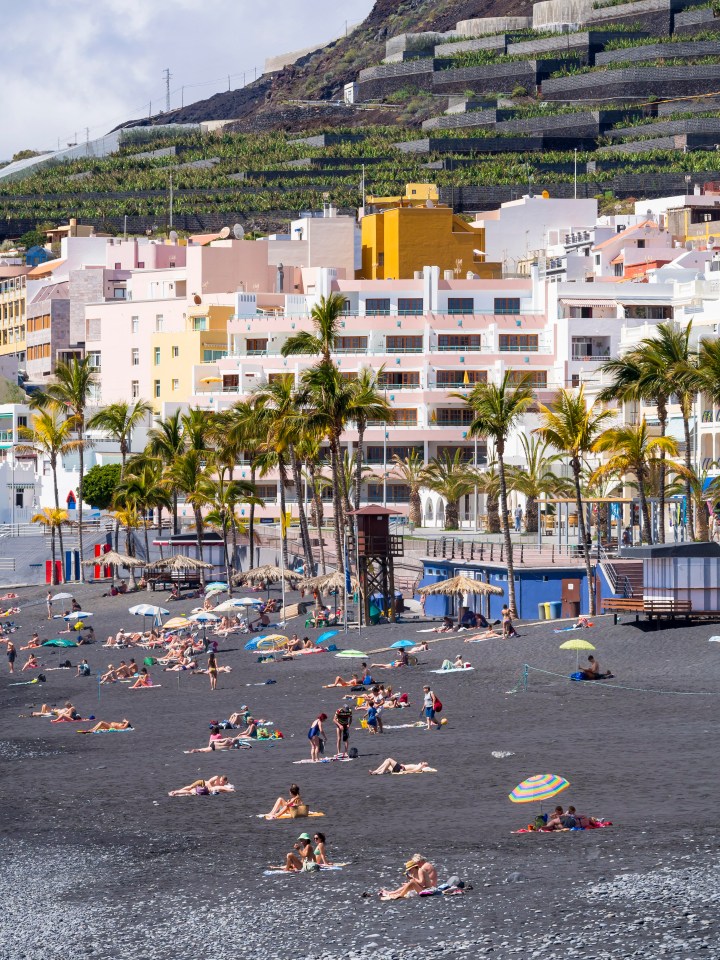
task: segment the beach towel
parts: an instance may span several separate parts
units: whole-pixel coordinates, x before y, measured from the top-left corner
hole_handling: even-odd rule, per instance
[[[427,725],[421,721],[417,721],[417,722],[405,724],[396,725],[392,725],[384,724],[384,730],[393,729],[401,729],[418,728],[422,728]]]
[[[129,689],[139,690],[154,689],[161,689],[162,685],[154,683],[148,686],[130,687]]]
[[[611,821],[607,820],[599,820],[590,824],[586,827],[582,827],[578,826],[569,828],[552,829],[542,828],[538,829],[527,827],[511,832],[514,834],[534,834],[545,833],[543,834],[566,832],[581,832],[588,830],[603,828],[609,827],[613,825]]]
[[[324,757],[317,761],[310,759],[304,759],[292,762],[296,765],[301,764],[329,763],[334,762],[351,762],[352,758],[349,757],[336,755],[331,757]]]
[[[31,680],[27,681],[12,682],[8,686],[29,685],[36,684],[46,682],[43,674]]]
[[[80,717],[72,719],[74,718],[65,717],[65,716],[56,718],[51,720],[51,723],[72,722],[88,722],[94,720],[96,716],[92,715],[84,719]]]
[[[326,817],[323,812],[313,811],[309,811],[307,815],[303,817],[292,817],[289,811],[278,816],[273,817],[263,814],[256,815],[257,818],[270,821],[275,820],[304,819],[307,817],[312,818]]]
[[[459,672],[470,672],[474,670],[474,667],[470,666],[471,667],[453,667],[444,669],[442,668],[429,671],[436,674],[443,674]]]
[[[284,875],[286,876],[299,875],[311,873],[331,871],[339,871],[349,864],[347,863],[338,863],[330,866],[320,865],[319,871],[304,871],[300,870],[296,871],[289,871],[285,870],[280,867],[271,867],[263,871],[263,875],[267,876],[276,875]]]
[[[133,726],[128,728],[122,729],[98,730],[99,731],[87,730],[76,730],[76,733],[81,734],[96,734],[115,733],[119,733],[134,732]]]
[[[75,641],[68,639],[56,638],[43,642],[42,647],[75,647],[78,645]]]

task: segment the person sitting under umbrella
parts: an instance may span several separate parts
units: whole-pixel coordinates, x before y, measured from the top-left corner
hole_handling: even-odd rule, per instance
[[[600,670],[600,665],[598,659],[597,661],[592,654],[588,656],[589,665],[581,670],[584,680],[596,680],[600,679],[613,678],[614,675],[610,672],[602,673]]]
[[[375,663],[371,664],[371,668],[394,669],[409,666],[409,656],[406,648],[401,648],[398,654],[398,659],[390,663]]]

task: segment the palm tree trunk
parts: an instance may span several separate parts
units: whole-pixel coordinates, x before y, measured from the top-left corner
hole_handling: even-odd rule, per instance
[[[231,596],[232,583],[231,576],[231,568],[229,559],[228,544],[228,538],[227,521],[224,515],[223,517],[222,530],[224,553],[224,557],[226,578],[226,582],[228,586],[228,595]]]
[[[338,466],[338,474],[341,482],[340,487],[342,496],[343,514],[343,524],[348,523],[347,514],[351,512],[352,508],[349,497],[348,478],[345,472],[344,463],[340,447],[340,438],[341,432],[339,429],[334,436],[333,441],[336,447],[336,455]]]
[[[411,485],[410,488],[409,511],[409,522],[414,524],[416,528],[422,526],[422,507],[419,489]]]
[[[635,471],[637,481],[639,502],[643,521],[642,540],[645,544],[650,544],[652,539],[651,534],[651,526],[649,508],[646,497],[645,476],[645,471],[642,464],[636,464]]]
[[[595,615],[595,593],[593,587],[590,552],[590,546],[587,540],[584,512],[581,490],[581,465],[579,459],[573,457],[571,463],[573,471],[578,519],[578,526],[586,570],[588,593],[588,611],[590,616]]]
[[[702,542],[708,542],[710,539],[708,519],[707,506],[701,495],[696,504],[696,528],[698,540]]]
[[[179,533],[178,504],[178,492],[176,488],[174,488],[172,494],[173,529],[173,534],[176,535]]]
[[[162,505],[158,504],[158,522],[157,526],[158,530],[158,538],[161,539],[163,531],[162,510]]]
[[[447,503],[445,513],[445,530],[457,530],[459,526],[459,501],[456,500],[452,501],[448,500]]]
[[[507,487],[503,457],[504,449],[502,442],[497,442],[496,447],[500,485],[500,518],[506,555],[508,592],[508,604],[511,616],[517,619],[516,599],[514,581],[514,567],[507,507]]]
[[[279,486],[280,511],[281,523],[281,548],[285,569],[289,568],[287,537],[286,508],[286,502],[285,491],[287,480],[286,468],[284,458],[282,454],[278,454]]]
[[[302,491],[302,483],[298,459],[292,446],[291,445],[289,452],[294,484],[296,489],[298,504],[298,512],[301,535],[306,563],[306,569],[310,572],[310,576],[315,576],[316,570],[310,538],[308,523]]]
[[[359,417],[357,422],[358,430],[358,439],[356,451],[356,459],[354,489],[354,509],[358,510],[360,506],[360,496],[362,477],[365,423],[363,418]]]
[[[322,574],[325,575],[327,571],[326,566],[325,550],[322,529],[323,513],[322,498],[317,483],[316,469],[314,461],[308,459],[307,464],[307,468],[309,472],[314,506],[315,510],[315,519],[317,530]]]
[[[149,540],[148,531],[148,522],[146,518],[143,522],[144,536],[146,555],[146,563],[150,562]]]
[[[660,487],[659,494],[659,542],[664,544],[666,542],[665,533],[665,518],[666,496],[665,486],[666,478],[666,457],[664,449],[660,454],[659,475],[659,483]],[[666,435],[667,421],[667,407],[664,397],[658,396],[657,401],[658,416],[660,427],[660,434],[663,439]]]
[[[498,499],[492,494],[488,493],[486,501],[487,519],[487,529],[489,534],[497,534],[501,530],[498,512]]]
[[[78,506],[78,532],[79,544],[80,576],[81,582],[85,582],[85,575],[83,563],[84,558],[83,537],[83,505],[82,484],[84,473],[84,433],[83,424],[81,423],[78,429],[79,439],[81,443],[79,450],[79,465]]]
[[[203,521],[201,509],[196,506],[193,509],[195,519],[196,531],[196,541],[198,549],[198,558],[202,561],[204,561],[203,531]],[[200,569],[200,576],[201,582],[204,586],[206,582],[206,573],[205,569]]]
[[[330,447],[331,458],[332,490],[334,518],[333,516],[337,570],[344,572],[344,560],[342,531],[343,515],[341,495],[339,487],[340,481],[340,464],[338,463],[337,448],[333,438],[331,438]]]
[[[251,501],[249,516],[249,569],[253,568],[254,564],[254,556],[255,534],[254,524],[255,518],[255,503]],[[256,474],[256,467],[253,459],[250,466],[251,478],[251,483],[255,488]]]
[[[53,479],[55,506],[57,510],[60,510],[59,495],[57,472],[57,459],[55,458],[51,461],[51,465],[53,473]],[[64,548],[61,525],[57,529],[59,543],[61,562],[61,581],[63,578],[63,572]],[[54,579],[52,583],[56,583]],[[53,565],[53,570],[54,572],[54,563]],[[55,576],[53,571],[53,577]]]
[[[692,473],[691,441],[690,440],[689,417],[687,414],[685,402],[681,402],[685,442],[685,465],[688,473]],[[695,537],[694,514],[691,481],[686,479],[685,484],[685,488],[687,503],[687,511],[689,534],[690,541],[694,541]]]
[[[525,513],[526,533],[537,533],[538,527],[538,502],[536,497],[527,494],[526,501]]]

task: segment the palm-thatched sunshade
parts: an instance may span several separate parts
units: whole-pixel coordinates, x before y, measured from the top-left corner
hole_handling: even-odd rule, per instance
[[[339,571],[334,572],[301,581],[298,586],[307,591],[317,590],[320,594],[322,592],[333,593],[340,592],[344,593],[346,582],[345,574]],[[354,593],[358,591],[358,582],[355,577],[351,577],[351,592]]]
[[[281,568],[271,564],[266,564],[248,571],[239,573],[233,576],[233,582],[235,585],[246,584],[275,583],[279,582],[284,578],[286,582],[296,582],[302,579],[301,575],[291,570]]]
[[[129,569],[142,567],[146,565],[145,562],[140,559],[121,554],[112,550],[104,554],[83,561],[83,566],[92,566],[96,565],[105,566],[123,566]]]
[[[450,596],[462,596],[466,594],[487,595],[502,595],[504,591],[499,587],[480,580],[475,580],[462,574],[453,578],[423,587],[418,592],[423,596],[437,595]]]
[[[212,569],[212,564],[192,557],[176,553],[173,557],[157,561],[150,566],[150,571],[169,571],[173,572],[190,571],[195,571],[203,569]]]

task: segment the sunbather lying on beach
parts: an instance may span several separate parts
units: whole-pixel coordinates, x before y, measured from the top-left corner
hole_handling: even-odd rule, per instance
[[[193,748],[184,752],[190,754],[201,752],[210,752],[220,750],[231,749],[234,745],[237,738],[230,737],[226,737],[220,732],[220,727],[216,725],[212,727],[207,747],[199,748]]]
[[[452,619],[447,616],[443,618],[443,622],[440,627],[435,628],[433,632],[438,633],[443,633],[452,632],[454,629],[454,625]]]
[[[466,669],[470,667],[470,664],[465,662],[461,655],[459,653],[453,662],[447,659],[442,662],[441,667],[442,670],[449,670]]]
[[[397,659],[390,663],[374,663],[370,665],[371,669],[374,668],[391,669],[405,667],[409,665],[409,656],[406,650],[402,649],[399,653]]]
[[[228,782],[227,776],[223,775],[216,775],[209,778],[196,780],[192,784],[168,793],[170,797],[214,794],[226,792],[234,792],[236,787]]]
[[[408,774],[430,772],[438,772],[433,768],[431,768],[427,762],[423,761],[418,763],[402,764],[390,757],[385,760],[375,769],[368,772],[372,775],[382,775],[386,773],[395,774]]]
[[[71,702],[68,701],[63,708],[51,707],[45,703],[41,705],[40,710],[32,712],[29,717],[63,717],[66,719],[78,719],[79,715]]]
[[[178,661],[172,663],[172,665],[166,666],[163,667],[164,672],[178,672],[190,670],[190,671],[205,672],[207,671],[197,671],[198,665],[196,661],[182,656]],[[158,663],[162,664],[163,660],[158,659]],[[167,663],[167,660],[163,661]]]
[[[325,689],[340,687],[344,688],[347,687],[352,687],[361,686],[361,684],[357,674],[353,674],[349,680],[345,680],[339,676],[336,677],[333,683],[322,686]]]
[[[38,633],[33,633],[33,634],[28,644],[19,648],[21,650],[33,649],[41,647],[41,644]]]
[[[277,798],[273,807],[269,813],[264,815],[266,819],[274,819],[283,815],[298,806],[302,805],[299,785],[292,783],[289,789],[289,798],[286,800],[282,797]]]
[[[491,627],[483,633],[479,634],[473,634],[472,636],[464,638],[464,642],[473,642],[478,640],[482,640],[500,636],[501,635]]]
[[[125,719],[121,721],[98,721],[93,727],[86,731],[78,731],[85,733],[95,733],[104,731],[119,730],[133,729],[133,727],[129,720]]]
[[[420,854],[416,854],[405,865],[405,875],[408,880],[395,890],[381,889],[380,894],[381,900],[394,900],[404,898],[411,892],[419,893],[424,890],[435,888],[437,884],[437,872],[434,866],[430,863]]]

